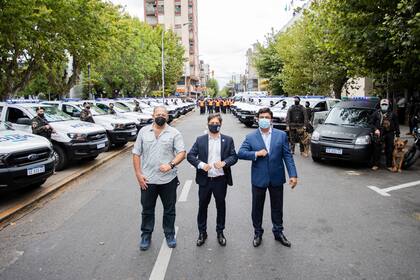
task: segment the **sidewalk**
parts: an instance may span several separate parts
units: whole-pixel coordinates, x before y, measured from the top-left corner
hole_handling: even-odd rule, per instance
[[[1,225],[8,221],[13,216],[27,209],[39,201],[57,191],[69,183],[77,179],[81,176],[91,171],[119,155],[129,150],[133,147],[134,143],[130,142],[124,147],[100,154],[94,161],[88,162],[76,162],[71,166],[65,170],[58,172],[49,178],[41,187],[35,188],[24,189],[14,192],[3,194],[0,198],[0,228],[6,225]]]

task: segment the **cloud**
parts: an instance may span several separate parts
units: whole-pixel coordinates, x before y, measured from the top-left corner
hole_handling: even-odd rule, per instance
[[[289,21],[292,16],[291,11],[285,12],[285,5],[291,0],[198,0],[199,53],[201,59],[210,64],[211,69],[215,71],[215,78],[219,80],[220,85],[223,86],[230,80],[233,74],[241,74],[245,73],[246,61],[245,55],[247,50],[254,43],[258,41],[264,41],[264,36],[273,29],[278,30]],[[133,15],[143,19],[144,15],[143,6],[143,0],[112,0],[112,2],[126,7],[126,11]]]

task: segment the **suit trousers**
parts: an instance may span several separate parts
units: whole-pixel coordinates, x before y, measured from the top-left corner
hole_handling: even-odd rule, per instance
[[[271,216],[273,226],[272,230],[274,234],[282,233],[283,229],[283,186],[277,187],[260,188],[253,186],[252,189],[252,218],[255,235],[262,236],[264,231],[262,227],[264,206],[265,202],[266,192],[268,188],[270,196]]]
[[[151,235],[154,229],[155,217],[155,208],[158,195],[162,202],[164,211],[163,214],[163,228],[165,236],[175,235],[175,228],[176,208],[175,210],[177,191],[177,187],[179,182],[177,177],[170,182],[166,184],[149,184],[147,189],[141,191],[142,219],[141,228],[142,236],[147,235]]]
[[[207,231],[207,218],[208,206],[211,200],[212,195],[214,195],[217,212],[216,225],[216,232],[219,233],[223,232],[225,225],[226,209],[226,205],[225,200],[227,192],[227,180],[225,176],[213,179],[209,178],[207,185],[200,185],[198,193],[199,195],[199,208],[197,218],[197,223],[199,232],[203,233]]]

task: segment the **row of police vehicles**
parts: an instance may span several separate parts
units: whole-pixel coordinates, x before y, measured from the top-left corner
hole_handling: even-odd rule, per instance
[[[93,160],[101,153],[108,151],[110,147],[121,147],[136,139],[138,131],[143,127],[153,122],[153,108],[157,106],[165,106],[169,114],[169,123],[175,119],[194,109],[195,105],[194,101],[177,98],[154,99],[150,98],[145,99],[124,98],[120,99],[102,99],[90,100],[68,99],[57,101],[25,100],[9,100],[0,103],[0,192],[32,186],[40,186],[56,171],[64,170],[70,162],[80,160],[89,161]],[[44,116],[54,130],[50,141],[43,137],[32,134],[31,120],[36,116],[36,108],[41,106],[45,109]],[[81,121],[80,116],[85,102],[89,103],[94,123]]]
[[[310,121],[315,130],[313,132],[311,138],[311,149],[312,159],[316,162],[323,160],[339,160],[355,162],[365,164],[371,162],[373,150],[372,147],[372,128],[369,122],[372,115],[375,111],[379,109],[379,103],[380,99],[376,97],[358,97],[337,99],[320,96],[300,96],[302,106],[308,101],[313,113],[313,115]],[[235,98],[235,104],[231,109],[233,114],[238,118],[238,121],[248,127],[252,127],[257,125],[256,114],[260,108],[269,107],[273,112],[273,127],[286,131],[287,124],[286,123],[287,111],[294,103],[294,97],[282,97],[247,95],[242,95]],[[420,149],[416,148],[419,141],[416,137],[415,144],[406,155],[407,161],[403,164],[406,168],[410,167],[420,156]],[[420,133],[420,127],[415,130]]]

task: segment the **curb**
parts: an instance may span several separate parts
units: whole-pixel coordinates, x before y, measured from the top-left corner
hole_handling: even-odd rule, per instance
[[[129,142],[123,149],[113,152],[105,157],[99,160],[92,165],[84,169],[74,173],[51,186],[23,202],[18,205],[8,209],[0,213],[0,230],[8,225],[2,225],[6,222],[12,218],[16,215],[30,208],[31,206],[45,198],[53,194],[68,184],[76,180],[80,177],[88,173],[101,166],[112,159],[120,155],[129,150],[134,146],[134,142]]]

